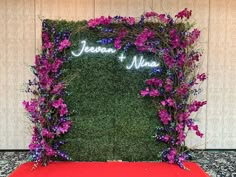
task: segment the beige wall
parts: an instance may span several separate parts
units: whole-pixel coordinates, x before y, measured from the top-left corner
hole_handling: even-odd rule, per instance
[[[208,72],[208,81],[203,85],[204,91],[201,98],[208,100],[208,105],[200,112],[198,120],[202,131],[205,133],[205,137],[201,139],[189,137],[187,141],[188,145],[195,148],[236,148],[236,68],[236,44],[233,43],[236,39],[236,1],[230,0],[0,0],[0,87],[0,149],[26,149],[30,139],[30,126],[21,104],[22,100],[29,97],[21,91],[23,84],[31,75],[27,66],[33,63],[35,54],[40,47],[40,37],[41,25],[40,18],[79,20],[92,18],[103,15],[109,15],[138,16],[145,11],[154,10],[158,12],[170,12],[172,15],[186,7],[193,10],[193,18],[197,23],[202,32],[200,47],[204,49],[203,64],[202,70]]]

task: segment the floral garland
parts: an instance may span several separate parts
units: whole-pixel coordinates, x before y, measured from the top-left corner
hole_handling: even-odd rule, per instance
[[[32,140],[29,146],[31,154],[32,161],[39,163],[44,166],[46,166],[52,157],[60,157],[66,160],[70,159],[66,153],[60,150],[60,146],[66,142],[58,140],[56,139],[68,131],[71,125],[71,123],[67,107],[63,99],[65,93],[65,83],[59,80],[62,73],[61,68],[63,64],[67,59],[65,52],[70,46],[71,44],[69,40],[70,34],[69,32],[57,32],[55,28],[48,26],[46,20],[43,21],[42,40],[42,52],[40,55],[36,55],[34,66],[30,66],[35,77],[33,80],[28,80],[26,92],[31,93],[35,96],[29,101],[24,101],[23,104],[29,115],[30,119],[33,124],[33,131]]]
[[[109,44],[113,43],[115,48],[123,52],[127,52],[130,47],[136,48],[138,52],[142,53],[146,52],[151,53],[161,60],[161,67],[153,68],[151,72],[152,77],[146,80],[146,88],[140,91],[141,97],[149,97],[153,102],[157,109],[157,115],[163,126],[157,128],[156,135],[154,136],[156,141],[166,143],[169,147],[162,152],[162,161],[178,164],[181,168],[185,168],[183,164],[184,160],[189,159],[191,155],[186,149],[184,145],[187,134],[187,131],[191,130],[195,131],[197,136],[202,137],[204,136],[199,130],[198,126],[191,117],[191,113],[196,112],[207,103],[204,101],[198,101],[193,99],[199,92],[198,85],[207,78],[205,73],[197,74],[201,53],[195,49],[195,43],[200,35],[200,31],[197,29],[190,31],[193,25],[187,22],[193,11],[185,9],[172,18],[170,15],[163,14],[159,14],[155,12],[147,12],[138,19],[131,17],[123,17],[119,16],[111,17],[106,17],[102,16],[88,21],[88,25],[91,30],[99,30],[100,35],[104,38],[97,42],[104,44]],[[119,26],[112,27],[116,24],[119,24]]]

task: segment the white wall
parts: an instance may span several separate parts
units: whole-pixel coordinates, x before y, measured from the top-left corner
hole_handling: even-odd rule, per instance
[[[27,66],[33,63],[35,54],[40,47],[41,22],[39,18],[63,19],[74,20],[88,19],[103,15],[124,15],[138,16],[145,11],[154,10],[158,12],[169,12],[173,15],[186,7],[193,10],[193,19],[197,21],[198,27],[202,30],[202,34],[200,46],[204,49],[204,54],[202,58],[204,60],[202,70],[208,72],[208,81],[203,85],[204,91],[200,98],[209,100],[207,107],[203,108],[199,116],[199,122],[201,130],[205,133],[205,137],[201,139],[190,136],[187,141],[188,145],[194,148],[225,148],[236,149],[236,59],[235,55],[236,51],[236,45],[234,42],[236,39],[236,1],[230,0],[125,0],[22,0],[0,0],[0,24],[1,28],[0,37],[0,138],[0,149],[26,149],[30,139],[30,124],[25,114],[21,104],[22,100],[27,99],[27,95],[21,91],[22,85],[28,78],[32,77]]]

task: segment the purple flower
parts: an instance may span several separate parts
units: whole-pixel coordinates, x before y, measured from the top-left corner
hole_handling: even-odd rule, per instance
[[[158,16],[158,14],[157,13],[152,11],[153,12],[147,12],[145,13],[145,17],[148,18],[156,16]]]
[[[207,79],[206,74],[204,73],[200,74],[197,74],[197,79],[201,81],[203,81]]]
[[[186,8],[185,9],[177,13],[179,14],[175,15],[176,18],[181,18],[182,20],[185,16],[188,20],[192,14],[192,10],[187,11],[189,10]]]
[[[150,94],[151,97],[155,97],[160,96],[160,94],[158,90],[154,89],[152,89],[149,94]]]
[[[32,99],[29,103],[29,101],[23,101],[23,103],[22,103],[27,111],[30,113],[34,113],[37,109],[38,105],[38,101],[36,99]]]
[[[174,67],[175,63],[175,61],[173,57],[171,56],[170,55],[168,51],[165,51],[163,57],[164,60],[166,65],[171,69]]]
[[[145,90],[141,90],[140,92],[141,92],[142,97],[144,97],[148,95],[149,95],[150,92],[148,87],[147,86]]]
[[[184,127],[184,124],[182,123],[178,123],[176,127],[176,131],[180,132],[183,131]]]
[[[166,101],[167,104],[172,107],[175,107],[175,102],[172,98],[168,98]]]
[[[93,19],[90,19],[88,22],[88,26],[92,28],[94,28],[99,25],[109,25],[112,21],[112,17],[108,16],[108,17],[101,16],[101,17]]]
[[[177,33],[176,29],[172,29],[169,31],[170,39],[171,39],[170,42],[173,48],[176,48],[180,46],[180,39]]]
[[[60,59],[56,59],[52,65],[51,64],[51,68],[52,72],[56,73],[56,71],[57,73],[60,67],[63,63]]]
[[[146,84],[151,85],[157,86],[158,87],[162,87],[163,83],[163,81],[157,78],[150,78],[152,79],[148,79],[146,82]]]
[[[198,29],[194,29],[187,37],[187,43],[188,45],[192,45],[199,37],[200,35],[200,31]]]
[[[68,39],[64,39],[64,40],[60,42],[60,45],[58,49],[60,50],[58,51],[61,51],[66,48],[70,47],[71,43]]]
[[[177,153],[176,149],[172,148],[171,149],[168,155],[167,156],[168,162],[170,163],[174,163],[175,161],[175,160]]]
[[[60,115],[61,117],[67,114],[68,112],[67,105],[65,104],[61,104],[61,107],[59,113],[60,111]]]
[[[115,48],[119,50],[120,48],[121,50],[121,42],[122,38],[124,38],[127,34],[127,30],[125,29],[121,29],[119,32],[118,36],[115,40],[114,44]]]
[[[166,14],[160,14],[159,17],[160,21],[164,23],[169,23],[170,21],[170,19],[166,17]]]
[[[150,30],[147,28],[145,28],[143,32],[138,35],[134,43],[136,47],[139,51],[150,51],[151,48],[151,51],[156,51],[152,49],[154,47],[147,45],[146,46],[146,41],[149,39],[153,39],[155,36],[155,31]]]
[[[189,85],[185,83],[181,84],[182,85],[178,88],[177,89],[177,93],[180,95],[186,95],[187,94],[189,89]]]
[[[42,131],[42,136],[45,137],[52,139],[54,138],[54,136],[52,132],[50,132],[45,128],[43,128]]]
[[[60,93],[64,88],[64,84],[63,83],[59,83],[56,85],[54,85],[52,91],[49,93],[54,94],[60,94]]]
[[[63,103],[64,102],[62,98],[59,98],[59,99],[53,102],[52,106],[55,108],[59,108]]]
[[[180,67],[183,67],[185,63],[186,59],[186,54],[181,54],[179,58],[178,59],[177,65]]]
[[[178,137],[178,141],[176,143],[177,145],[182,144],[185,140],[186,136],[186,132],[185,134],[184,130],[179,130],[178,133],[179,131]]]
[[[120,38],[116,38],[115,42],[114,43],[115,48],[119,50],[120,48],[121,50],[121,39]]]
[[[134,25],[135,23],[135,18],[133,17],[125,17],[122,19],[130,25]]]
[[[168,114],[167,110],[160,110],[159,112],[159,116],[163,124],[166,125],[170,123],[168,122],[172,120],[170,115]]]
[[[65,121],[67,122],[63,122],[58,128],[59,131],[64,134],[65,133],[68,131],[71,125],[71,121]]]
[[[195,101],[191,103],[188,107],[189,112],[191,113],[192,112],[196,112],[203,106],[207,104],[207,101],[196,101],[195,99]]]
[[[44,143],[44,148],[47,156],[54,156],[56,153],[56,151],[46,143]]]
[[[173,88],[172,84],[173,86],[173,81],[171,79],[167,78],[165,87],[164,87],[166,92],[171,92]]]
[[[189,118],[190,114],[189,112],[182,112],[184,113],[180,113],[178,116],[178,119],[180,122],[185,121]]]

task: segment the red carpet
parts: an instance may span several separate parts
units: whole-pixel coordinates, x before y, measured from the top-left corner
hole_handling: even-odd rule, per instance
[[[33,163],[29,162],[18,167],[9,177],[209,177],[199,166],[198,164],[190,162],[186,162],[185,165],[187,167],[191,170],[187,171],[179,168],[178,166],[165,163],[145,162],[52,162],[49,166],[45,167],[39,167],[33,170],[32,171]]]

